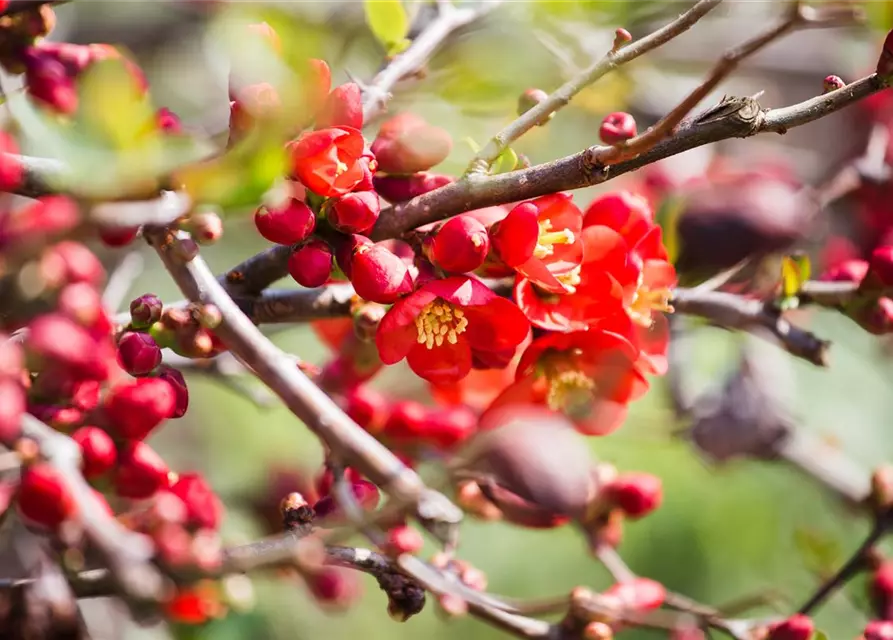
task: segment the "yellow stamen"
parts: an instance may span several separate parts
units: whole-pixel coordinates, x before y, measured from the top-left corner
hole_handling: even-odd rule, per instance
[[[337,160],[335,168],[335,173],[336,177],[341,175],[345,173],[348,169],[348,165],[340,160]]]
[[[556,276],[556,279],[566,287],[568,293],[572,294],[576,292],[576,286],[581,283],[581,269],[579,265],[570,271],[564,274]]]
[[[587,410],[591,403],[592,392],[595,388],[595,382],[579,370],[573,369],[547,374],[549,383],[546,399],[547,406],[554,411],[562,411],[571,415]]]
[[[415,319],[415,323],[417,330],[417,344],[423,344],[429,349],[443,345],[445,341],[451,344],[457,344],[458,338],[466,329],[468,322],[463,311],[450,303],[437,299],[427,304]]]
[[[639,285],[630,302],[627,306],[627,311],[631,319],[642,327],[649,328],[654,324],[653,313],[658,312],[671,313],[675,310],[669,302],[672,296],[671,290],[666,287],[651,289],[644,285],[641,276]]]
[[[539,234],[537,244],[534,251],[534,257],[541,259],[553,254],[555,244],[572,244],[575,240],[575,236],[570,230],[566,229],[559,231],[552,231],[552,226],[551,222],[547,220],[539,223]]]

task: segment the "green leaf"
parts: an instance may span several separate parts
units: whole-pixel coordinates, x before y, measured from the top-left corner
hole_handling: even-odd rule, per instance
[[[822,631],[818,630],[816,630],[814,635],[813,636],[812,640],[828,640],[828,638],[827,634]]]
[[[401,0],[365,0],[364,4],[366,19],[371,31],[378,41],[382,43],[389,55],[393,55],[405,49],[409,42],[405,39],[409,26],[409,20]]]
[[[783,294],[786,299],[797,295],[803,283],[808,280],[811,272],[811,264],[807,255],[797,255],[785,256],[782,261],[782,284]]]
[[[474,154],[480,153],[481,148],[474,139],[469,136],[465,136],[462,140],[468,145]]]
[[[794,544],[802,559],[807,569],[822,580],[833,574],[841,561],[843,554],[837,541],[824,534],[805,528],[795,530],[794,537]]]
[[[507,147],[497,158],[493,163],[491,169],[491,173],[494,174],[506,173],[514,170],[518,164],[518,157],[515,151],[511,147]]]

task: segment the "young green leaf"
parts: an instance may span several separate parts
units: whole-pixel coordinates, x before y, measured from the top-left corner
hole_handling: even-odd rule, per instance
[[[782,263],[782,282],[783,294],[785,298],[796,296],[804,282],[809,278],[811,271],[810,261],[808,256],[802,255],[784,256]]]
[[[403,50],[408,46],[408,42],[405,38],[409,27],[409,20],[401,0],[365,0],[364,5],[367,23],[376,39],[385,47],[389,55],[393,55]]]
[[[500,154],[494,162],[491,170],[492,174],[506,173],[514,170],[518,164],[518,157],[515,151],[510,147],[508,147]]]

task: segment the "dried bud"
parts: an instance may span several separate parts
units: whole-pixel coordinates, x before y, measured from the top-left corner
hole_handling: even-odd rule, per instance
[[[293,252],[288,261],[288,270],[293,279],[301,285],[309,288],[320,287],[327,282],[331,274],[333,266],[333,256],[328,244],[321,240],[315,239],[308,242]]]
[[[314,512],[303,495],[297,492],[292,492],[285,496],[280,503],[280,510],[283,528],[287,530],[291,530],[311,523],[315,515]]]
[[[259,232],[265,239],[278,244],[289,245],[298,243],[304,240],[312,234],[315,228],[315,214],[305,203],[292,198],[286,205],[277,208],[259,207],[254,214],[254,222]]]
[[[529,260],[533,255],[539,239],[538,207],[532,202],[525,202],[516,206],[501,220],[491,225],[488,231],[493,251],[500,260],[508,266],[514,268]]]
[[[810,618],[801,614],[796,614],[788,619],[770,626],[768,631],[767,640],[810,640],[814,632],[814,624]]]
[[[138,441],[130,441],[123,447],[119,453],[118,465],[113,479],[116,492],[123,497],[137,499],[149,498],[158,491],[169,486],[169,469],[160,456],[144,442]]]
[[[71,434],[71,438],[80,446],[82,458],[82,471],[85,478],[92,479],[99,477],[107,472],[116,464],[117,452],[114,441],[106,432],[96,426],[85,426],[78,429]]]
[[[140,230],[139,226],[124,227],[112,226],[103,226],[98,229],[98,235],[102,243],[109,247],[116,248],[126,246],[132,243],[138,235]]]
[[[376,138],[371,146],[371,150],[377,160],[379,170],[388,173],[409,174],[427,170],[443,161],[449,154],[452,148],[452,140],[448,132],[441,128],[430,125],[417,115],[409,113],[404,113],[393,117],[383,123]]]
[[[450,176],[426,172],[420,172],[408,175],[377,175],[372,178],[375,189],[380,196],[391,203],[402,203],[456,181]]]
[[[217,530],[223,515],[224,508],[219,498],[208,484],[203,476],[197,473],[187,473],[179,476],[176,482],[171,486],[170,491],[181,499],[186,506],[188,515],[187,520],[188,525],[197,529],[201,528]]]
[[[545,91],[535,88],[529,88],[522,93],[519,97],[517,107],[517,112],[519,116],[523,114],[548,98],[550,96]],[[554,111],[538,122],[538,126],[543,126],[555,116]]]
[[[147,328],[161,319],[163,310],[163,303],[155,294],[145,294],[133,300],[130,304],[131,323],[134,328],[141,329]]]
[[[161,364],[162,356],[161,350],[150,335],[144,333],[126,332],[118,340],[118,362],[125,371],[134,376],[144,376],[152,372],[157,366]]]
[[[329,221],[335,229],[344,233],[352,233],[361,234],[371,229],[378,219],[381,207],[378,195],[372,190],[351,192],[331,201],[330,207],[327,211]]]
[[[636,136],[637,132],[636,123],[632,115],[624,112],[615,112],[606,116],[603,120],[599,130],[599,134],[600,138],[605,144],[614,145],[622,143]]]
[[[615,30],[615,36],[612,47],[612,51],[617,51],[632,40],[632,37],[628,30],[622,27]]]
[[[835,75],[829,75],[824,78],[823,83],[823,93],[827,93],[835,90],[843,88],[846,84],[839,76]]]
[[[381,244],[361,245],[354,250],[350,265],[350,279],[357,294],[365,300],[382,304],[390,304],[412,291],[412,279],[406,263],[400,258]]]
[[[606,499],[620,508],[629,517],[634,519],[642,517],[650,513],[660,506],[663,497],[662,492],[662,481],[656,476],[645,473],[629,473],[620,475],[604,488]]]
[[[357,129],[362,129],[363,123],[363,107],[360,87],[356,83],[350,82],[334,88],[329,95],[325,104],[317,117],[316,128],[321,129],[334,126],[347,126]]]
[[[28,467],[23,470],[17,496],[18,511],[26,523],[55,530],[64,522],[72,518],[77,513],[77,505],[60,473],[48,463],[38,463]]]
[[[223,236],[223,226],[222,221],[218,215],[212,211],[203,211],[201,212],[193,213],[187,220],[185,228],[192,236],[196,242],[203,245],[215,243]]]
[[[105,400],[104,406],[105,414],[110,423],[109,427],[117,436],[139,440],[143,439],[165,420],[173,416],[176,406],[176,392],[169,382],[160,378],[140,378],[128,383],[120,384],[112,388]]]
[[[433,263],[445,271],[455,273],[464,273],[473,271],[482,265],[489,251],[490,245],[487,231],[483,224],[471,216],[461,215],[450,219],[437,230],[430,244],[429,256]]]

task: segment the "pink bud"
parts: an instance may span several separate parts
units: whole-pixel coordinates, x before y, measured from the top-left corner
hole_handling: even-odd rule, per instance
[[[185,228],[192,236],[195,241],[200,244],[212,244],[218,241],[223,235],[223,226],[221,218],[214,211],[200,211],[191,215],[187,220]]]
[[[165,420],[173,416],[176,406],[176,392],[168,381],[158,378],[140,378],[128,383],[120,384],[112,388],[104,403],[105,414],[111,424],[109,426],[117,436],[139,440],[144,438]]]
[[[869,262],[869,270],[867,275],[863,284],[863,288],[870,286],[873,288],[884,288],[893,286],[893,246],[881,246],[874,249]]]
[[[81,447],[83,475],[90,480],[101,476],[111,469],[115,464],[117,457],[117,452],[114,441],[106,432],[96,426],[84,426],[73,432],[71,438]]]
[[[452,141],[449,133],[442,128],[430,125],[417,115],[404,113],[393,117],[383,123],[377,136],[371,147],[372,152],[375,156],[380,171],[398,174],[409,174],[427,170],[443,161],[449,154],[452,148]]]
[[[328,245],[322,240],[315,239],[308,242],[293,252],[288,261],[288,271],[298,284],[310,288],[318,287],[324,285],[330,277],[333,265],[333,255]]]
[[[474,411],[464,406],[456,405],[427,411],[425,422],[424,438],[433,443],[439,450],[450,450],[466,440],[476,432],[478,423],[477,417]]]
[[[639,518],[645,516],[659,507],[662,501],[662,481],[656,476],[645,473],[629,473],[620,475],[605,487],[606,497],[621,509],[630,518]]]
[[[259,207],[254,214],[254,222],[259,232],[265,239],[278,244],[289,245],[298,243],[309,237],[315,228],[315,214],[305,203],[292,198],[286,205],[278,208]]]
[[[165,365],[161,365],[157,371],[157,377],[166,381],[171,385],[175,392],[175,409],[171,417],[174,418],[180,418],[185,414],[188,408],[189,398],[188,390],[184,376],[178,369]]]
[[[599,134],[602,141],[606,144],[612,145],[621,143],[634,137],[637,135],[637,129],[635,121],[632,115],[624,112],[616,112],[608,115],[603,120],[599,130]]]
[[[130,303],[131,323],[135,328],[146,328],[159,321],[161,318],[163,310],[163,304],[158,296],[151,294],[144,294]]]
[[[428,408],[416,401],[408,400],[394,403],[391,408],[391,412],[385,423],[383,434],[391,439],[402,440],[418,440],[425,433],[429,412]]]
[[[137,499],[149,498],[158,491],[169,486],[169,469],[159,455],[145,443],[140,441],[130,441],[120,450],[118,464],[113,480],[116,492],[123,497]]]
[[[24,356],[22,346],[16,341],[9,339],[9,336],[0,332],[0,379],[7,378],[13,378],[21,374],[21,370],[24,362]]]
[[[804,615],[796,614],[786,620],[772,625],[769,628],[767,640],[810,640],[815,630],[814,625],[810,618]]]
[[[855,284],[860,284],[867,274],[869,269],[869,263],[863,260],[851,259],[841,263],[824,273],[819,279],[823,281],[842,282],[849,282]]]
[[[420,533],[415,529],[406,525],[401,525],[391,528],[387,533],[387,539],[385,547],[386,552],[391,555],[396,556],[403,554],[414,554],[419,552],[424,545],[424,541]]]
[[[181,499],[186,506],[188,517],[188,524],[196,528],[218,529],[223,513],[223,506],[220,500],[208,484],[203,476],[197,473],[180,474],[176,483],[171,486],[170,491]]]
[[[666,590],[662,584],[647,578],[637,577],[627,582],[617,583],[604,592],[604,596],[618,599],[622,607],[631,610],[641,612],[659,608],[664,602],[666,598]]]
[[[426,172],[420,172],[409,175],[377,175],[372,178],[375,189],[381,197],[392,203],[402,203],[456,181],[451,176]]]
[[[48,463],[38,463],[23,470],[17,496],[19,513],[27,523],[51,529],[55,529],[64,522],[72,518],[77,513],[77,505],[69,489],[60,473]]]
[[[621,48],[632,40],[632,37],[628,30],[624,28],[617,28],[615,31],[615,37],[612,48],[613,51],[616,51]]]
[[[60,293],[57,302],[58,311],[63,315],[73,320],[79,324],[89,329],[96,327],[100,323],[104,324],[102,316],[106,313],[99,293],[93,285],[83,282],[66,285]]]
[[[836,75],[829,75],[824,78],[823,83],[823,92],[826,93],[842,88],[846,86],[844,81],[840,77]]]
[[[322,129],[334,126],[347,126],[357,129],[362,129],[363,121],[361,89],[356,83],[350,82],[334,88],[330,93],[326,102],[321,111],[317,116],[316,129]]]
[[[60,113],[69,115],[74,113],[78,106],[78,97],[73,79],[60,61],[42,52],[34,46],[25,51],[24,61],[26,85],[31,96],[45,105]]]
[[[412,288],[412,279],[405,262],[381,244],[361,245],[355,249],[350,265],[351,272],[350,279],[358,296],[368,301],[389,304],[395,302],[398,298],[411,292]]]
[[[58,286],[69,283],[80,282],[85,282],[98,286],[104,278],[105,272],[101,263],[94,253],[81,243],[70,241],[62,241],[48,248],[41,260],[41,269],[51,282]]]
[[[172,134],[174,135],[183,133],[182,125],[179,117],[174,112],[167,108],[161,107],[156,113],[156,123],[159,130],[167,134]]]
[[[334,567],[323,567],[320,571],[311,575],[306,578],[310,591],[320,604],[339,608],[346,608],[355,602],[360,594],[360,586],[354,574],[346,570]]]
[[[357,503],[366,510],[372,510],[377,508],[380,498],[380,493],[377,486],[366,480],[352,481],[351,487]],[[343,520],[343,511],[336,497],[330,494],[317,501],[313,508],[317,518],[326,518],[330,525]]]
[[[893,621],[879,620],[873,620],[867,624],[863,632],[863,636],[861,640],[893,640]]]
[[[455,273],[464,273],[473,271],[482,265],[489,251],[490,245],[487,231],[483,225],[473,217],[460,215],[450,219],[435,232],[432,247],[430,254],[435,264],[445,271]]]
[[[377,220],[380,212],[380,202],[377,194],[373,191],[354,191],[332,200],[328,213],[328,220],[336,230],[346,233],[354,233],[361,234],[371,229]]]
[[[150,335],[144,333],[126,332],[118,340],[118,362],[123,369],[134,376],[141,376],[149,374],[161,363],[162,357],[161,350]]]

